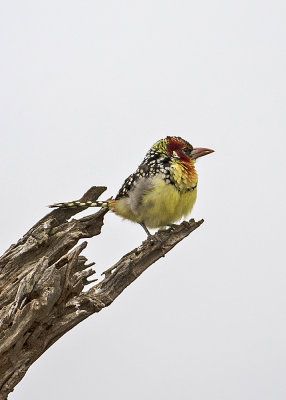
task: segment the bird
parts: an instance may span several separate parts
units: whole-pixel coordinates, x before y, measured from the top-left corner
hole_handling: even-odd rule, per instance
[[[51,208],[75,208],[96,207],[107,208],[123,218],[140,224],[146,232],[148,237],[152,236],[149,229],[163,228],[174,224],[191,213],[193,207],[196,201],[197,195],[198,175],[195,166],[196,160],[215,151],[208,148],[194,148],[189,142],[178,136],[168,136],[156,142],[147,153],[141,164],[138,166],[137,170],[126,179],[115,198],[105,201],[74,201],[62,203],[58,203],[48,206]]]

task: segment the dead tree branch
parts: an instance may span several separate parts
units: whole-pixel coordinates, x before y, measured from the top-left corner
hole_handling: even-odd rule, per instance
[[[142,245],[127,254],[113,266],[104,272],[104,278],[87,292],[83,292],[84,286],[94,281],[87,279],[96,273],[91,267],[94,263],[90,263],[80,254],[87,245],[86,241],[76,246],[80,239],[93,237],[100,234],[106,209],[102,209],[96,213],[80,219],[69,219],[83,209],[55,209],[36,224],[17,243],[12,245],[0,259],[0,400],[5,400],[14,387],[24,376],[30,366],[55,342],[68,331],[90,315],[99,311],[113,302],[116,297],[146,269],[202,224],[203,220],[197,222],[191,220],[164,231],[159,231],[150,239],[144,241]],[[89,200],[94,201],[105,191],[106,187],[92,187],[80,200],[85,201]]]

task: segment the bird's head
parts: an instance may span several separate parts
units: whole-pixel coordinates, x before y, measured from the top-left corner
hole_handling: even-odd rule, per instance
[[[152,149],[167,155],[173,159],[185,163],[189,163],[194,164],[197,158],[202,157],[215,151],[207,148],[195,148],[188,142],[180,137],[168,136],[164,139],[162,139],[155,144]]]

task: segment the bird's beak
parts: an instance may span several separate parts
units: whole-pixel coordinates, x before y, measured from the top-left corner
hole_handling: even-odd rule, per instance
[[[213,152],[214,152],[214,150],[206,148],[194,148],[191,153],[191,159],[195,160],[196,159],[203,156],[207,155]]]

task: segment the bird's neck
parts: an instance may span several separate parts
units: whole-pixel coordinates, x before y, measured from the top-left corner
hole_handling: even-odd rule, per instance
[[[196,171],[194,163],[186,162],[178,162],[173,164],[170,171],[171,175],[171,178],[179,191],[183,192],[195,189],[197,185],[198,181],[198,175]]]

